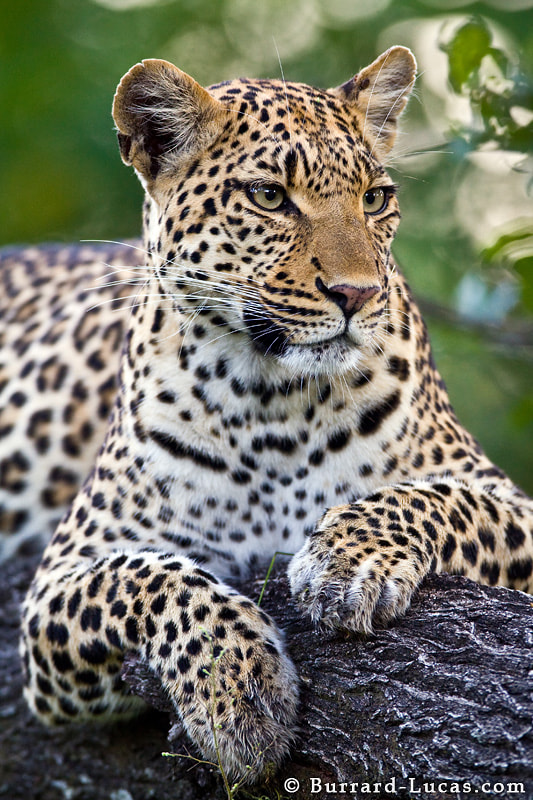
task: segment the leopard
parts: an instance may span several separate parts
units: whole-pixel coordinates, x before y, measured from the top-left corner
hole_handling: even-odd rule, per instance
[[[112,109],[121,158],[137,175],[145,192],[142,244],[58,246],[3,253],[1,413],[0,511],[7,555],[43,542],[44,552],[22,608],[21,654],[28,706],[47,725],[127,719],[147,706],[125,683],[121,668],[130,653],[157,676],[186,733],[203,758],[217,761],[232,780],[258,781],[287,757],[297,737],[299,684],[284,636],[274,619],[238,588],[239,581],[279,551],[292,555],[286,573],[294,600],[320,634],[367,635],[403,616],[423,578],[436,571],[457,574],[481,583],[533,591],[533,502],[488,457],[456,418],[433,358],[425,322],[390,249],[400,220],[397,188],[385,169],[417,72],[410,49],[394,45],[340,86],[325,90],[292,81],[240,78],[205,88],[169,62],[149,58],[132,67],[117,87]]]

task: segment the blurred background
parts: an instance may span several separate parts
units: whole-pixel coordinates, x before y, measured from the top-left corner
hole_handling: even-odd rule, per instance
[[[342,83],[391,44],[411,46],[419,62],[418,88],[404,119],[403,131],[388,167],[399,186],[403,220],[393,249],[425,313],[439,366],[460,419],[476,435],[490,456],[529,492],[533,493],[533,94],[533,0],[493,0],[473,3],[462,0],[20,0],[4,4],[0,34],[0,244],[136,237],[140,230],[141,189],[133,173],[120,162],[110,112],[113,93],[122,74],[141,58],[158,57],[172,61],[206,85],[237,76],[280,77],[280,60],[286,77],[325,87]]]

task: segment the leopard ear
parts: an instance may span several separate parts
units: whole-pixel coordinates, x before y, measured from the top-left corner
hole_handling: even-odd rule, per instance
[[[160,173],[176,167],[184,159],[199,152],[211,143],[219,135],[223,113],[223,106],[193,79],[170,63],[162,60],[151,59],[135,65],[122,79],[115,94],[113,105],[113,116],[118,132],[118,138],[121,155],[125,164],[134,166],[138,174],[150,184]]]
[[[414,56],[408,48],[396,46],[384,52],[370,65],[362,70],[350,80],[332,91],[346,102],[355,106],[361,117],[361,130],[372,142],[374,152],[382,159],[393,146],[396,134],[398,119],[405,107],[415,81],[417,65]]]

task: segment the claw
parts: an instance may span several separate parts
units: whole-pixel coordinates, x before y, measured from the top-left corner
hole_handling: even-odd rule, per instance
[[[293,559],[288,572],[293,594],[297,597],[298,603],[310,617],[316,627],[330,630],[343,628],[352,632],[373,633],[373,622],[387,622],[405,611],[408,605],[412,591],[416,585],[416,574],[410,575],[399,582],[385,569],[383,552],[365,552],[361,561],[356,565],[346,557],[344,548],[328,549],[316,538],[311,545],[309,541]]]

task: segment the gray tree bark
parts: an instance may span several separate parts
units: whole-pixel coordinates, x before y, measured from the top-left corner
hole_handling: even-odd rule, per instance
[[[301,679],[300,735],[291,759],[267,785],[253,788],[248,796],[266,798],[411,798],[435,800],[475,795],[533,799],[533,598],[505,588],[481,587],[462,577],[432,576],[422,585],[406,617],[368,637],[317,633],[291,601],[282,571],[270,579],[262,605],[285,630],[287,643]],[[197,756],[186,739],[166,740],[171,712],[155,678],[131,657],[125,661],[124,676],[136,692],[167,712],[148,714],[131,724],[46,730],[28,716],[20,696],[20,680],[16,655],[16,608],[35,564],[30,558],[24,566],[7,565],[0,589],[0,666],[3,675],[0,698],[0,798],[58,800],[149,800],[202,800],[226,797],[217,770],[189,759],[161,757],[162,751]],[[263,575],[245,585],[248,596],[258,598]]]

